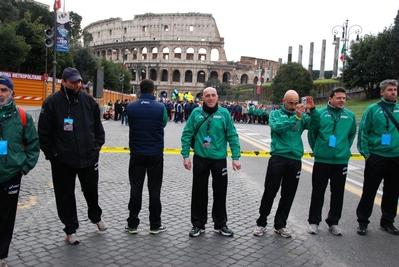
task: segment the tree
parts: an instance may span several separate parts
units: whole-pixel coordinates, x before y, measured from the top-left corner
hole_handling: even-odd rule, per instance
[[[30,50],[30,46],[26,43],[24,37],[16,35],[15,29],[15,25],[0,25],[0,51],[8,51],[0,54],[0,70],[12,71],[18,68],[19,65],[23,63]]]
[[[83,42],[85,47],[88,47],[89,46],[91,41],[93,40],[93,36],[91,35],[92,34],[86,31],[83,31],[82,36]]]
[[[75,66],[80,72],[85,82],[92,81],[94,80],[94,71],[100,68],[100,62],[98,58],[92,53],[92,49],[88,47],[83,47],[79,44],[70,44],[69,50],[70,52],[73,56],[73,60],[75,64]]]
[[[37,74],[42,74],[45,72],[46,52],[45,50],[46,48],[43,41],[43,35],[44,29],[43,24],[40,24],[40,18],[37,18],[37,20],[32,22],[31,15],[29,11],[27,11],[24,18],[16,23],[15,27],[17,35],[24,37],[25,41],[30,47],[29,51],[25,58],[24,62],[19,65],[18,70],[19,72]]]
[[[395,19],[395,24],[392,30],[391,43],[390,51],[391,57],[393,61],[393,78],[395,79],[399,79],[399,9],[397,15]]]
[[[394,77],[393,65],[393,61],[390,53],[392,29],[387,27],[382,33],[378,33],[378,35],[365,35],[359,43],[352,42],[350,49],[350,54],[346,58],[344,71],[345,71],[344,81],[346,86],[350,88],[359,87],[364,89],[368,98],[371,98],[379,96],[379,91],[378,84],[383,80]]]
[[[70,29],[69,33],[70,39],[70,43],[72,44],[80,42],[81,39],[83,35],[82,34],[81,24],[82,18],[79,14],[76,13],[71,11],[70,13],[69,11],[70,21]]]
[[[106,58],[102,57],[100,63],[101,68],[104,72],[104,88],[118,92],[121,92],[121,85],[122,85],[120,80],[122,73],[123,75],[123,91],[124,93],[128,93],[132,92],[132,86],[130,83],[131,79],[132,81],[132,76],[130,72],[126,69],[122,67],[123,66],[119,63],[115,63],[111,61],[108,61]]]
[[[16,6],[19,12],[18,18],[17,18],[13,21],[16,21],[21,20],[25,18],[25,12],[29,12],[31,20],[31,22],[36,21],[40,22],[41,24],[45,25],[46,28],[52,27],[54,20],[52,13],[46,9],[39,5],[33,2],[21,1],[16,1]]]
[[[1,0],[0,3],[0,24],[8,23],[10,22],[17,21],[18,19],[19,13],[18,8],[14,5],[16,5],[15,1],[11,0]]]
[[[297,63],[288,63],[280,66],[273,81],[272,87],[272,92],[271,101],[276,104],[280,103],[286,91],[292,89],[296,91],[300,95],[309,95],[313,85],[313,81],[310,73],[301,64]]]
[[[219,97],[222,96],[226,97],[226,99],[229,92],[230,90],[231,92],[231,88],[230,84],[226,83],[222,83],[216,78],[210,78],[209,80],[205,82],[205,86],[204,90],[207,87],[212,87],[216,89]]]

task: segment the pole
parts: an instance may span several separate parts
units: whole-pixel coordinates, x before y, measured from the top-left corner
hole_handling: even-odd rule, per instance
[[[343,62],[342,75],[342,83],[344,86],[344,75],[345,67],[346,53],[347,49],[348,33],[348,18],[345,23],[343,28],[344,46],[345,48],[343,52],[344,52]]]
[[[57,13],[56,4],[56,0],[54,2],[54,26],[53,30],[54,32],[54,36],[53,55],[53,63],[52,61],[53,69],[53,77],[52,86],[52,90],[53,94],[55,92],[56,84],[56,75],[57,67],[56,69],[57,64],[56,59],[56,39],[57,33],[56,35],[57,27]]]
[[[124,87],[124,74],[122,74],[121,86],[122,100],[123,101]]]

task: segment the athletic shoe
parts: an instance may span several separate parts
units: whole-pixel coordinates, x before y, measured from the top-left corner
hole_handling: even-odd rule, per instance
[[[8,266],[5,261],[4,259],[0,259],[0,267],[8,267]]]
[[[253,235],[256,236],[262,236],[266,229],[266,227],[256,226],[253,231]]]
[[[138,232],[137,228],[131,228],[127,225],[126,227],[125,225],[125,231],[126,231],[130,234],[137,234]]]
[[[152,234],[157,234],[167,231],[167,227],[165,225],[161,225],[158,229],[150,230],[149,233]]]
[[[102,219],[102,220],[96,223],[93,224],[96,224],[99,231],[103,231],[107,230],[108,226],[108,225],[105,220]]]
[[[202,234],[203,233],[205,233],[205,230],[197,227],[193,227],[189,233],[189,236],[192,237],[196,237]]]
[[[360,235],[367,235],[367,226],[359,226],[357,229],[357,233]]]
[[[214,229],[214,232],[221,234],[225,236],[231,236],[235,233],[233,231],[226,226],[223,227],[218,229]]]
[[[281,229],[277,229],[273,230],[275,231],[275,233],[279,234],[283,237],[285,238],[289,238],[291,237],[291,233],[289,232],[287,228],[279,228]]]
[[[331,225],[327,226],[327,229],[334,235],[338,236],[342,236],[342,231],[338,225]]]
[[[77,233],[74,233],[66,236],[66,240],[69,244],[73,245],[74,244],[78,244],[80,243],[80,239],[79,238],[76,234]]]
[[[317,234],[318,232],[318,225],[316,224],[310,224],[307,230],[308,233],[311,234]]]

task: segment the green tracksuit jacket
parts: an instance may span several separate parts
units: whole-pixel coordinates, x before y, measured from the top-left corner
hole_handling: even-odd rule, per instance
[[[14,100],[9,104],[0,109],[0,140],[7,140],[7,155],[0,155],[0,183],[3,183],[9,180],[19,172],[22,171],[26,174],[35,166],[38,160],[40,152],[38,135],[32,117],[29,113],[26,113],[26,124],[23,129],[21,118],[17,109]]]
[[[370,157],[370,152],[383,157],[399,157],[399,133],[397,129],[390,119],[385,116],[380,106],[376,103],[375,103],[368,106],[362,117],[359,128],[358,135],[358,141],[357,146],[359,153],[366,158]],[[381,98],[381,101],[392,114],[396,121],[399,123],[399,105],[396,101],[392,103],[388,102]],[[391,134],[391,145],[382,145],[381,143],[382,135],[386,133]],[[388,130],[386,127],[388,122]]]
[[[271,130],[271,136],[272,140],[270,153],[272,155],[276,155],[296,160],[301,160],[304,150],[301,134],[306,129],[317,129],[320,122],[320,117],[318,112],[315,108],[310,112],[310,116],[302,113],[302,118],[298,120],[295,112],[289,112],[282,104],[281,109],[272,111],[269,117],[269,123]]]
[[[222,159],[227,158],[227,143],[228,141],[232,154],[232,159],[237,160],[241,157],[239,138],[234,123],[228,110],[224,108],[219,107],[213,117],[209,126],[209,136],[211,140],[210,148],[203,148],[204,137],[208,136],[207,131],[208,122],[204,122],[200,127],[196,135],[196,140],[194,148],[195,154],[201,157],[209,159]],[[184,159],[189,157],[191,139],[194,134],[196,128],[204,119],[203,113],[207,116],[209,115],[202,111],[202,107],[197,107],[192,111],[184,128],[181,139],[182,148],[181,153]]]
[[[344,108],[340,109],[335,108],[327,104],[327,106],[318,110],[320,117],[320,125],[317,129],[308,131],[308,140],[313,152],[315,158],[315,162],[318,162],[332,164],[347,164],[351,155],[351,147],[356,134],[356,122],[354,113]],[[333,136],[336,138],[335,147],[329,145],[330,137]],[[334,129],[334,123],[335,125],[335,132]]]

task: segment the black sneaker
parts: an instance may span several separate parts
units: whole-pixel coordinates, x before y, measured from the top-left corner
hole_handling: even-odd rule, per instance
[[[205,230],[197,227],[194,227],[190,230],[189,235],[191,237],[196,237],[200,235],[205,232]]]
[[[150,229],[149,233],[154,235],[157,234],[167,231],[167,227],[165,225],[161,225],[158,229],[152,229],[152,230]]]
[[[393,235],[399,235],[399,230],[392,225],[380,225],[380,229],[389,233]]]
[[[367,235],[367,226],[359,226],[357,229],[357,233],[360,235]]]
[[[214,229],[214,232],[221,234],[225,236],[231,236],[235,233],[233,231],[226,226],[223,227],[218,229]]]
[[[137,228],[132,228],[127,225],[125,227],[125,231],[129,233],[130,234],[137,234],[138,232]]]

